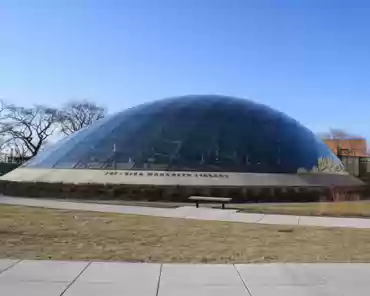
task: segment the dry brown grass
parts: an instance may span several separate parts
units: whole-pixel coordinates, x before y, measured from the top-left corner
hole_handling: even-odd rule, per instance
[[[57,210],[10,206],[0,206],[0,257],[6,257],[36,259],[91,259],[162,262],[325,262],[370,262],[370,230],[316,228],[314,227],[299,227],[267,226],[251,224],[201,221],[140,216]]]
[[[350,202],[331,202],[309,203],[291,203],[269,204],[242,204],[235,206],[243,212],[267,213],[280,214],[304,215],[309,216],[322,216],[345,217],[361,217],[363,218],[370,217],[370,201],[352,201]]]

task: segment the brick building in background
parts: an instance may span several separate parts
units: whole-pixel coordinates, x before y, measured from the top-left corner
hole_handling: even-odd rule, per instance
[[[351,139],[324,139],[325,142],[334,153],[338,156],[351,156],[364,157],[368,157],[367,147],[367,143],[366,139],[360,138],[355,138]]]
[[[370,169],[370,156],[368,152],[366,139],[360,138],[354,138],[350,139],[324,139],[324,141],[328,146],[341,160],[346,169],[349,173],[362,179],[369,179]]]

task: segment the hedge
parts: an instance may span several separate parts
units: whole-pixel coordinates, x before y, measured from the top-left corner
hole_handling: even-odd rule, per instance
[[[11,196],[50,198],[86,199],[111,200],[115,199],[126,200],[165,201],[185,202],[188,201],[188,197],[193,195],[223,197],[231,197],[233,202],[305,202],[326,201],[349,200],[357,200],[370,195],[370,188],[339,188],[333,189],[313,187],[293,188],[295,187],[271,188],[256,187],[252,188],[240,187],[219,187],[185,186],[164,186],[142,185],[118,184],[76,184],[56,183],[34,182],[19,182],[0,180],[0,193]]]

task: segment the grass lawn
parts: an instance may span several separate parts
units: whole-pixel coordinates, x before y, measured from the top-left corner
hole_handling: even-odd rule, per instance
[[[357,201],[355,202],[330,202],[308,203],[291,203],[269,204],[240,204],[235,207],[244,212],[266,213],[281,214],[303,215],[316,216],[324,216],[347,217],[364,217],[362,218],[370,217],[370,201]],[[234,205],[229,206],[234,207]]]
[[[370,230],[303,227],[268,226],[252,224],[217,222],[141,216],[58,210],[0,205],[0,257],[39,259],[71,259],[80,260],[91,259],[159,262],[205,262],[220,263],[245,262],[370,262]]]

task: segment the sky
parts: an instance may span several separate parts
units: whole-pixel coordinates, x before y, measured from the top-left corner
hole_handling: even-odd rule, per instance
[[[324,132],[333,127],[370,138],[370,6],[370,1],[312,0],[145,0],[52,0],[0,0],[0,99],[20,105],[44,104],[59,107],[69,100],[89,99],[107,107],[111,113],[145,102],[168,97],[191,94],[221,94],[241,97],[265,104],[284,112],[315,132]]]

